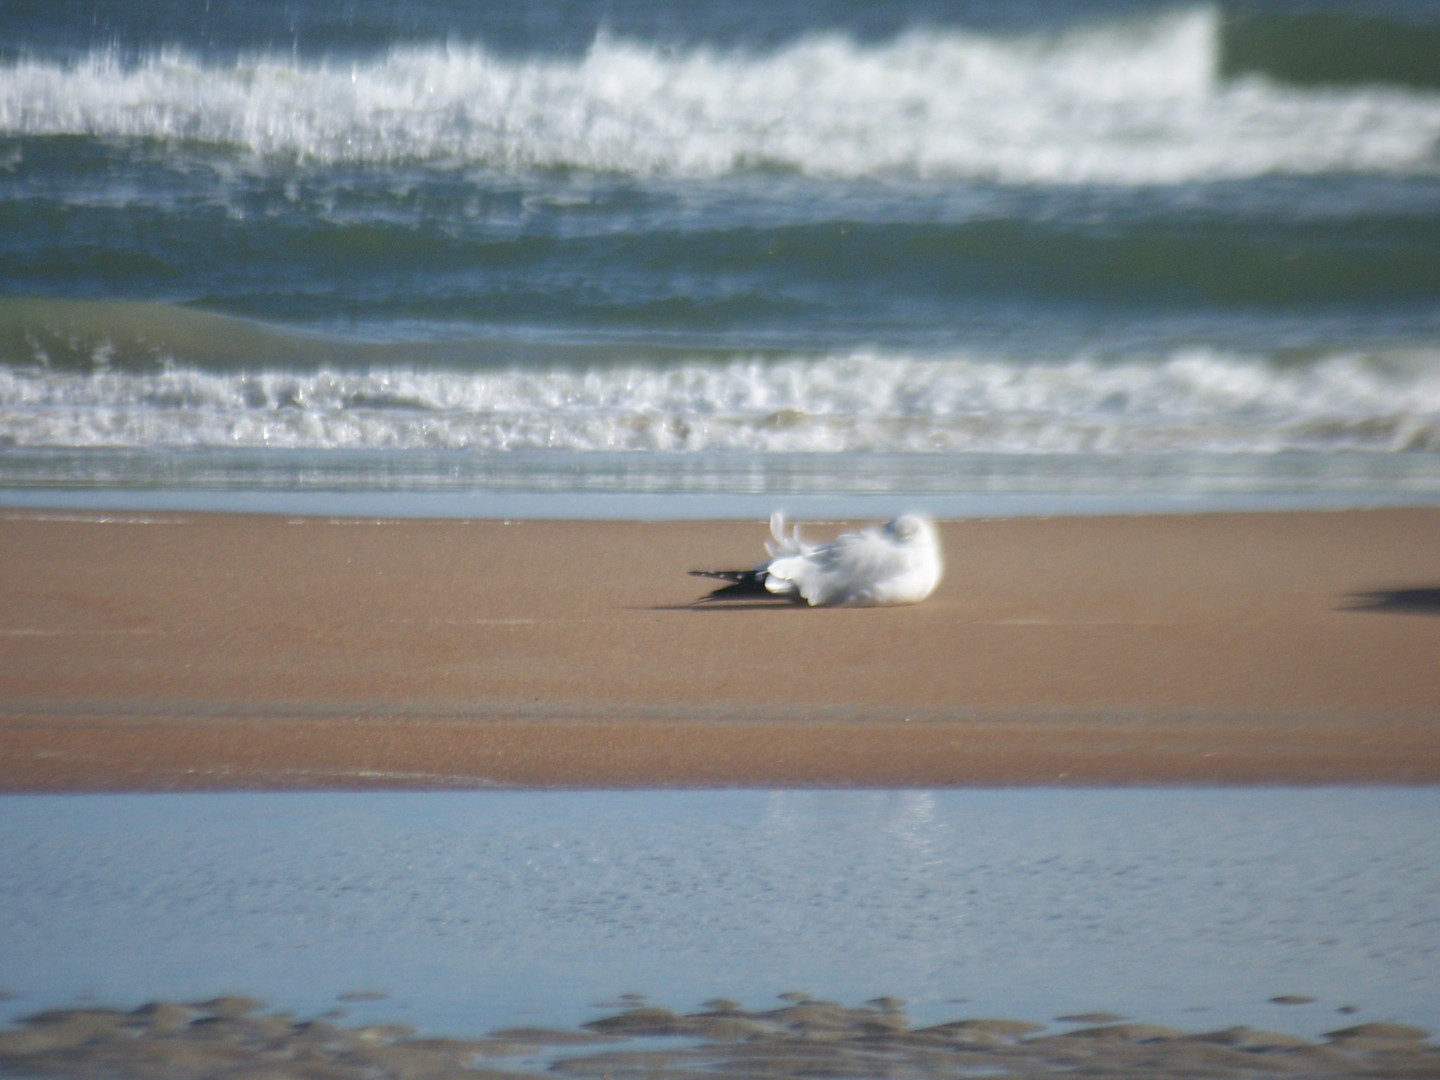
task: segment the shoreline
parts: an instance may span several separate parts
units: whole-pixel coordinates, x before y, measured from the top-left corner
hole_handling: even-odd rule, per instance
[[[813,610],[782,605],[691,606],[705,590],[686,570],[755,563],[765,525],[746,521],[627,522],[321,518],[195,513],[1,515],[0,792],[392,787],[917,786],[1043,784],[1426,784],[1440,780],[1440,509],[1405,509],[959,520],[942,523],[948,575],[934,598],[914,608]]]
[[[346,1024],[347,1010],[337,1008],[314,1018],[264,1012],[264,1001],[232,994],[198,1002],[154,1001],[128,1011],[104,1006],[50,1008],[0,1032],[0,1062],[22,1072],[137,1076],[204,1075],[239,1064],[259,1070],[286,1069],[298,1058],[332,1076],[416,1075],[500,1077],[564,1074],[601,1080],[617,1073],[702,1077],[728,1071],[771,1076],[823,1069],[828,1076],[864,1078],[880,1070],[936,1078],[977,1068],[1019,1076],[1051,1075],[1058,1070],[1169,1078],[1290,1074],[1299,1069],[1312,1076],[1434,1076],[1439,1054],[1429,1030],[1408,1024],[1336,1016],[1335,1027],[1315,1040],[1243,1025],[1188,1031],[1096,1010],[1051,1019],[969,1018],[912,1027],[902,998],[878,997],[861,1006],[847,1006],[789,991],[772,1007],[749,1011],[732,999],[712,998],[697,1012],[680,1014],[630,993],[596,1008],[605,1014],[574,1029],[533,1025],[496,1030],[482,1036],[420,1036],[410,1024],[386,1021]],[[383,1000],[388,994],[362,991],[339,999]]]
[[[70,488],[14,487],[0,490],[0,516],[55,514],[139,515],[144,514],[269,516],[412,520],[485,520],[654,522],[763,521],[778,507],[797,520],[833,521],[881,519],[921,508],[938,520],[987,520],[1054,517],[1150,517],[1299,512],[1327,513],[1440,508],[1440,490],[1421,490],[1396,493],[1356,490],[1197,492],[1178,495],[1145,489],[1111,494],[1080,494],[1063,490],[1045,491],[951,493],[918,491],[899,495],[881,492],[854,494],[749,494],[687,490],[646,493],[612,491],[434,490],[407,491],[163,488]]]

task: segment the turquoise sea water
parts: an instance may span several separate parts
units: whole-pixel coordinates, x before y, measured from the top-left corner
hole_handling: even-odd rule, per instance
[[[728,515],[813,496],[863,511],[875,499],[966,509],[1019,495],[1053,506],[1434,502],[1440,494],[1440,15],[1432,3],[1264,0],[1224,3],[733,3],[719,11],[640,0],[513,4],[260,2],[48,4],[19,0],[0,25],[0,500],[249,503],[343,496],[370,506],[424,494],[438,513],[504,512],[516,497],[589,514],[651,498],[650,516],[690,513],[680,495]]]

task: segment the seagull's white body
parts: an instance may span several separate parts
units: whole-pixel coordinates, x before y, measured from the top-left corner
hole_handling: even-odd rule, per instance
[[[811,544],[801,540],[797,530],[786,531],[784,517],[777,512],[770,520],[772,539],[765,544],[771,561],[755,568],[768,592],[779,595],[796,595],[812,606],[869,606],[915,604],[927,598],[937,586],[944,571],[938,538],[933,522],[919,515],[905,514],[880,527],[841,535],[829,543]]]

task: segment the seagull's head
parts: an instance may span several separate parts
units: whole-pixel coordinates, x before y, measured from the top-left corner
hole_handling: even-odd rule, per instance
[[[917,514],[904,514],[888,522],[885,527],[885,532],[900,542],[909,542],[918,538],[922,538],[930,534],[932,527],[927,519]]]

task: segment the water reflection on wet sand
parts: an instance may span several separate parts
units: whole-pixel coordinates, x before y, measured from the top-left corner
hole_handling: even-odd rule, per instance
[[[253,995],[292,1015],[359,1025],[405,1022],[425,1036],[465,1036],[506,1028],[578,1029],[601,1013],[641,1002],[624,991],[685,1012],[722,993],[756,1011],[789,989],[852,1005],[885,994],[904,999],[907,1029],[995,1016],[1050,1025],[1062,1015],[1093,1027],[1100,1010],[1188,1032],[1246,1027],[1317,1040],[1337,1027],[1382,1021],[1440,1028],[1437,838],[1440,789],[1341,789],[563,792],[163,795],[0,798],[0,991],[0,1020],[93,1002],[131,1010],[149,1000],[200,1001],[221,993]]]
[[[1045,1033],[1042,1025],[1013,1020],[975,1019],[911,1028],[898,1000],[885,998],[855,1009],[799,997],[779,1008],[748,1012],[727,1001],[688,1016],[644,1005],[590,1022],[583,1030],[509,1029],[479,1039],[417,1038],[409,1027],[385,1023],[344,1028],[327,1021],[257,1013],[258,1001],[225,997],[197,1004],[153,1003],[127,1013],[103,1009],[58,1010],[37,1015],[16,1031],[0,1032],[0,1067],[35,1076],[169,1078],[197,1077],[416,1078],[505,1077],[537,1072],[586,1080],[787,1076],[943,1078],[990,1075],[1023,1077],[1059,1074],[1165,1077],[1237,1077],[1305,1075],[1311,1077],[1440,1077],[1440,1048],[1427,1041],[1429,1032],[1406,1025],[1371,1023],[1340,1027],[1317,1041],[1242,1026],[1192,1033],[1152,1024],[1116,1022]]]

